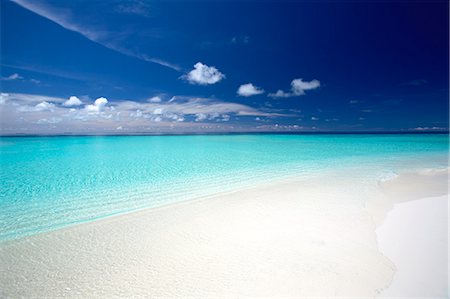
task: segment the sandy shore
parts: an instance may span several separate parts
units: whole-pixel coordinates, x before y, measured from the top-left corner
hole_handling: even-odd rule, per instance
[[[388,213],[386,220],[377,230],[379,249],[390,259],[394,262],[398,270],[390,287],[381,293],[381,297],[426,298],[448,298],[448,215],[448,195],[396,204],[393,210]]]
[[[389,201],[394,206],[388,213],[386,218],[377,229],[378,248],[393,262],[398,270],[390,287],[382,292],[381,297],[386,298],[449,298],[449,282],[448,271],[449,267],[448,252],[449,229],[448,208],[448,186],[449,178],[447,169],[429,169],[414,173],[405,173],[391,180],[380,183],[380,187],[387,196],[385,200]]]
[[[112,297],[123,296],[184,297],[192,296],[199,297],[346,297],[370,298],[378,296],[390,286],[396,271],[396,265],[378,249],[375,219],[384,218],[381,205],[372,204],[383,197],[383,203],[390,200],[378,185],[360,187],[355,181],[349,185],[348,179],[340,179],[341,174],[331,174],[325,177],[279,182],[204,199],[147,210],[75,226],[0,245],[0,261],[2,265],[0,281],[0,297]],[[423,189],[430,187],[423,181]]]

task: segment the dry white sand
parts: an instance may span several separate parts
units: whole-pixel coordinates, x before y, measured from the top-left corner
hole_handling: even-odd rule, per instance
[[[120,296],[185,297],[314,297],[351,297],[364,298],[377,296],[390,285],[396,270],[394,264],[378,250],[373,215],[382,215],[381,208],[370,208],[383,194],[377,185],[360,187],[357,178],[350,182],[340,173],[316,178],[279,182],[200,200],[137,212],[62,229],[16,241],[0,244],[0,297],[102,297],[107,298]]]
[[[390,259],[394,262],[398,270],[390,287],[382,293],[381,297],[426,298],[448,298],[448,200],[448,196],[441,196],[402,203],[397,205],[388,215],[385,222],[377,229],[379,249]]]
[[[435,170],[431,169],[422,171],[418,173],[406,173],[386,182],[381,183],[381,188],[394,205],[394,209],[389,212],[385,220],[377,229],[379,249],[395,264],[398,270],[390,287],[381,293],[381,297],[388,298],[449,298],[448,281],[449,262],[448,257],[449,223],[448,212],[448,169]],[[430,198],[422,198],[427,196],[437,196]]]

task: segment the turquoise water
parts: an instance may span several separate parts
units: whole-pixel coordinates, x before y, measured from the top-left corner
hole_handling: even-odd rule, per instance
[[[318,174],[322,171],[352,166],[363,167],[376,177],[407,167],[447,167],[448,135],[423,135],[231,135],[209,136],[140,136],[64,137],[0,137],[0,240],[17,238],[111,215],[148,207],[153,207],[244,187],[280,178],[293,176],[306,177]]]

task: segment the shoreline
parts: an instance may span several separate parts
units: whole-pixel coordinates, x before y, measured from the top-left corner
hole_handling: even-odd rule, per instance
[[[395,266],[379,249],[376,232],[376,223],[374,210],[370,204],[384,195],[376,184],[368,192],[366,189],[347,191],[345,179],[328,174],[303,180],[276,181],[268,185],[242,189],[197,199],[112,216],[0,244],[0,262],[5,265],[6,273],[0,280],[5,297],[33,296],[131,296],[135,295],[212,297],[247,296],[301,297],[306,296],[344,296],[373,297],[381,295],[395,277]],[[366,201],[361,201],[359,191],[366,197]]]

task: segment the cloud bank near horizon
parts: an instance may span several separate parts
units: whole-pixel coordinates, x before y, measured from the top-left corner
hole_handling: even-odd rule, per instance
[[[140,102],[129,100],[109,101],[104,97],[100,97],[93,101],[84,103],[77,96],[72,96],[67,99],[40,95],[13,93],[1,93],[0,98],[0,112],[1,116],[0,129],[1,134],[15,134],[20,133],[27,134],[51,132],[73,132],[77,133],[102,132],[109,132],[118,130],[133,132],[149,132],[161,130],[184,130],[193,131],[208,128],[215,130],[231,130],[233,125],[224,125],[234,119],[246,117],[271,118],[289,116],[284,114],[260,110],[246,105],[207,98],[175,96],[169,100],[163,101],[159,96],[151,97],[145,102]]]

